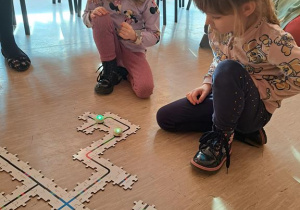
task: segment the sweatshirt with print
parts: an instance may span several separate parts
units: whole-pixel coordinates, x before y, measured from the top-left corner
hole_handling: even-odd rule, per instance
[[[210,29],[209,36],[210,42],[214,55],[213,61],[207,74],[205,75],[203,83],[208,83],[212,84],[212,75],[219,62],[228,59],[237,61],[248,71],[258,90],[268,112],[272,114],[275,110],[281,106],[281,101],[286,98],[296,95],[300,92],[300,47],[297,46],[292,36],[288,33],[284,31],[277,25],[268,23],[264,18],[260,20],[246,31],[243,37],[234,37],[231,32],[222,36],[218,36]]]
[[[83,21],[85,25],[89,28],[93,27],[93,24],[90,18],[90,13],[96,8],[100,6],[105,8],[109,13],[115,27],[117,33],[120,29],[122,22],[126,22],[132,26],[135,31],[138,39],[134,42],[130,40],[125,40],[118,36],[119,39],[124,46],[133,52],[146,52],[146,48],[154,45],[159,42],[160,38],[160,17],[159,10],[154,0],[147,0],[143,3],[138,4],[131,0],[116,0],[112,1],[108,0],[96,0],[95,3],[88,1],[83,15]]]

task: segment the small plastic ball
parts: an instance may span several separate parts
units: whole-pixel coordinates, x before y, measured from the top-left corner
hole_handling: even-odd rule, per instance
[[[115,128],[114,131],[114,136],[118,136],[117,137],[121,136],[123,131],[122,130],[121,128]]]
[[[104,121],[104,116],[102,115],[97,115],[94,120],[98,123],[103,123]]]

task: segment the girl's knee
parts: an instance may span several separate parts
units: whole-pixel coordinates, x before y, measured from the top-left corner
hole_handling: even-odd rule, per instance
[[[237,62],[232,60],[223,60],[225,61],[221,61],[217,66],[214,73],[215,76],[225,76],[229,74],[235,74],[236,72],[240,72],[241,68],[242,70],[243,68],[240,63]]]
[[[161,129],[168,131],[175,131],[175,126],[174,126],[170,117],[173,116],[169,109],[168,110],[168,106],[163,106],[157,111],[156,118],[157,122]]]
[[[219,63],[216,68],[213,75],[213,83],[216,84],[216,82],[222,82],[228,83],[232,81],[232,79],[237,78],[238,78],[246,73],[248,74],[247,72],[240,63],[237,62],[232,60],[224,60]]]
[[[105,24],[109,24],[111,22],[111,18],[110,15],[105,15],[103,16],[96,16],[96,17],[92,19],[93,27],[93,28],[97,27],[101,27],[100,28],[104,26]]]
[[[138,87],[134,87],[134,89],[133,89],[135,93],[137,96],[137,97],[145,99],[145,98],[149,98],[152,94],[153,93],[154,85],[152,84],[143,84],[142,86]]]

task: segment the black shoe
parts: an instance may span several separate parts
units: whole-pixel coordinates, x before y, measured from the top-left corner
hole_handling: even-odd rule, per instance
[[[267,138],[266,133],[264,129],[264,128],[259,129],[259,130],[252,133],[245,134],[237,131],[235,131],[235,134],[234,139],[235,139],[250,145],[252,146],[263,145],[267,143]]]
[[[221,167],[224,163],[226,160],[226,165],[227,169],[229,168],[230,164],[230,155],[232,151],[231,149],[231,145],[233,138],[233,132],[227,133],[220,131],[210,131],[205,133],[204,133],[200,139],[200,143],[199,150],[196,154],[191,161],[191,165],[192,164],[196,167],[206,171],[215,171],[221,168]]]
[[[16,70],[20,72],[25,71],[30,67],[31,63],[31,61],[27,55],[20,49],[19,48],[18,55],[14,56],[9,56],[2,48],[1,50],[2,54],[7,62],[9,67]]]
[[[127,80],[127,78],[128,72],[126,68],[119,66],[117,66],[116,73],[123,78],[120,79]]]
[[[113,87],[118,84],[119,84],[123,77],[119,74],[117,72],[117,64],[116,59],[113,59],[115,60],[102,62],[102,64],[98,69],[97,71],[101,71],[100,72],[97,78],[97,83],[95,87],[95,92],[102,95],[110,94],[113,90]]]

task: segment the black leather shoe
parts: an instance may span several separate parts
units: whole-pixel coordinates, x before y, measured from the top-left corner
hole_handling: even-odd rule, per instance
[[[97,94],[106,95],[111,93],[112,91],[113,93],[113,86],[111,82],[107,79],[100,79],[96,85],[94,89]]]
[[[123,80],[127,80],[127,78],[128,72],[126,68],[119,66],[118,66],[116,70],[117,75],[118,73],[118,78],[120,78],[120,79],[119,83],[123,78]]]
[[[252,146],[263,145],[267,143],[267,138],[266,133],[263,127],[257,131],[250,133],[247,134],[239,132],[240,131],[235,131],[235,135],[234,138],[239,141],[243,142]]]
[[[119,84],[122,79],[122,75],[119,75],[117,72],[117,64],[116,59],[113,59],[115,60],[102,62],[102,66],[99,67],[97,71],[101,71],[100,72],[97,78],[97,83],[94,89],[97,94],[105,95],[109,94],[113,91],[114,85],[115,85]]]
[[[220,169],[226,160],[226,167],[229,168],[230,164],[231,144],[233,137],[233,133],[225,133],[221,131],[212,131],[204,133],[200,139],[200,143],[199,150],[195,155],[191,161],[191,164],[198,168],[199,168],[206,171],[215,171]]]

